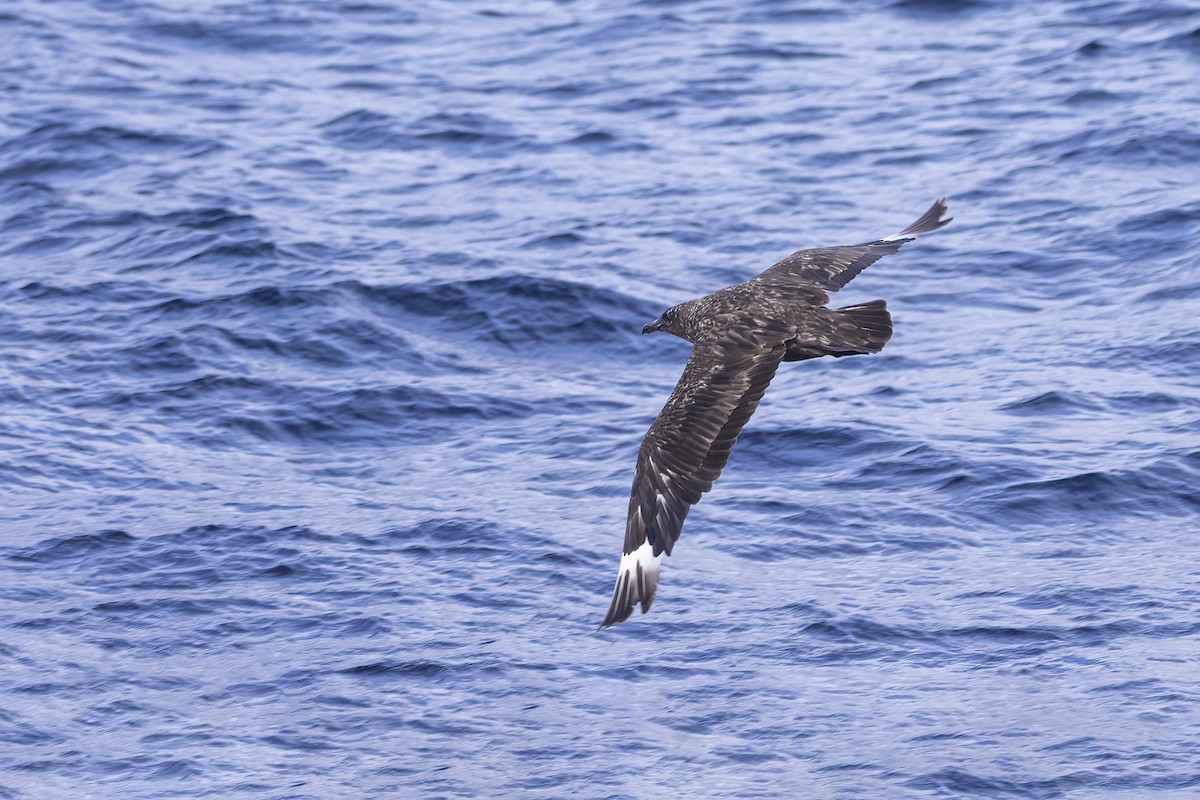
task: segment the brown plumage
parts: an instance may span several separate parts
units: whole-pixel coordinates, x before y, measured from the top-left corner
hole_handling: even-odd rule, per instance
[[[836,357],[879,352],[892,335],[891,319],[882,300],[836,309],[825,308],[830,296],[880,257],[897,252],[904,243],[947,224],[945,199],[938,200],[921,218],[898,234],[865,244],[798,251],[750,280],[667,309],[659,319],[645,326],[642,332],[665,331],[694,343],[680,380],[639,447],[629,507],[623,553],[609,610],[601,626],[609,626],[628,618],[636,605],[648,612],[654,597],[662,554],[670,554],[689,510],[717,480],[741,431],[756,408],[780,363],[830,355]]]

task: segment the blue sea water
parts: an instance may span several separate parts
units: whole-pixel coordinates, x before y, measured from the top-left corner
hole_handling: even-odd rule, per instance
[[[1193,798],[1200,792],[1200,7],[1188,3],[1076,0],[1017,5],[984,0],[417,2],[206,3],[13,0],[0,14],[0,798]],[[747,278],[797,248],[868,241],[903,227],[944,194],[956,221],[861,274],[834,302],[888,299],[897,333],[882,355],[783,365],[717,487],[691,514],[649,615],[598,632],[616,573],[636,444],[678,377],[688,345],[638,331],[668,305]]]

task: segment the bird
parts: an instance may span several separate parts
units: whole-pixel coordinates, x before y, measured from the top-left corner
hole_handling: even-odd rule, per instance
[[[839,291],[864,269],[918,236],[950,223],[943,197],[915,222],[894,235],[862,244],[799,250],[749,280],[671,307],[642,329],[642,333],[665,332],[687,340],[693,346],[680,380],[639,445],[629,504],[622,558],[608,611],[600,627],[605,628],[628,619],[638,604],[643,614],[651,609],[660,575],[662,555],[670,555],[690,509],[709,491],[723,470],[738,436],[758,405],[781,363],[827,356],[839,357],[880,352],[892,336],[892,320],[883,299],[829,310],[829,293]]]

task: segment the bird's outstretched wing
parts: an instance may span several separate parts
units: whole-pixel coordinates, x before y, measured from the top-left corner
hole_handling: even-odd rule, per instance
[[[903,244],[924,233],[928,233],[949,223],[952,219],[941,219],[948,209],[944,198],[938,200],[920,219],[897,234],[872,242],[856,245],[799,250],[747,282],[768,285],[811,285],[830,292],[838,291],[863,270],[884,256],[897,252]]]
[[[760,401],[787,348],[780,336],[754,341],[744,338],[696,343],[673,393],[640,444],[629,506],[624,547],[611,603],[602,628],[626,619],[640,602],[643,613],[650,609],[659,575],[659,563],[662,553],[670,554],[689,509],[710,489],[727,462],[733,444]]]

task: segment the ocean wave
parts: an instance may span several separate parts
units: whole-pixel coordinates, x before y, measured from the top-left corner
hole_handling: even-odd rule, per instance
[[[1101,520],[1125,517],[1159,519],[1165,517],[1189,518],[1200,512],[1200,491],[1195,489],[1196,477],[1194,466],[1179,459],[1163,459],[1142,468],[1105,471],[1087,471],[1044,480],[1015,483],[983,493],[977,501],[989,510],[989,516],[1005,520],[1008,524],[1039,525],[1058,523],[1071,528],[1076,524],[1080,513],[1086,511],[1088,523],[1095,524]]]

